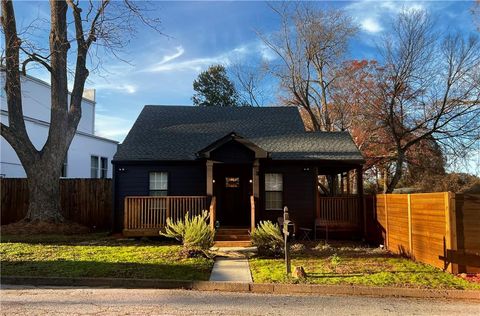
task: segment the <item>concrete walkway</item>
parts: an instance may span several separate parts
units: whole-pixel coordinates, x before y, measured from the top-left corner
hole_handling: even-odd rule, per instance
[[[210,281],[227,281],[242,282],[252,282],[248,259],[244,258],[221,258],[217,257],[214,264],[210,277]]]

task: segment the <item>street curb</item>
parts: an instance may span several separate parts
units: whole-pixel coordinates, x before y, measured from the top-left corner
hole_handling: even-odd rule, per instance
[[[470,290],[441,290],[386,287],[353,286],[345,285],[324,285],[302,284],[269,284],[253,283],[206,281],[170,280],[150,279],[99,278],[77,278],[1,276],[1,285],[8,285],[53,286],[125,288],[172,289],[181,289],[205,291],[242,292],[269,294],[302,294],[325,295],[343,295],[389,297],[430,298],[480,300],[480,291]]]

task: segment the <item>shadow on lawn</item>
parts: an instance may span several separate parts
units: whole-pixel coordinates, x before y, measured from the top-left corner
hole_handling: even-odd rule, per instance
[[[180,245],[178,241],[164,237],[158,237],[137,239],[131,238],[116,238],[108,236],[105,234],[91,234],[87,235],[30,235],[24,236],[8,235],[4,236],[2,235],[0,239],[1,243],[24,243],[38,245],[72,246],[150,246]]]
[[[164,263],[153,263],[149,264],[141,263],[115,262],[81,261],[65,260],[57,260],[53,261],[3,261],[1,267],[1,274],[5,276],[27,276],[50,277],[94,277],[117,278],[129,278],[183,280],[208,280],[210,275],[211,267],[208,263],[201,264],[197,262],[188,263],[184,262]]]

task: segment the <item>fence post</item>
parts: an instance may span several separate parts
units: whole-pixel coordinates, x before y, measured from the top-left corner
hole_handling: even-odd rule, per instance
[[[444,192],[445,204],[445,217],[446,227],[445,236],[446,250],[457,250],[456,222],[455,205],[455,194],[451,192]],[[458,264],[450,263],[450,267],[448,268],[449,272],[454,273],[458,273]]]
[[[408,194],[407,198],[408,200],[408,224],[409,250],[410,254],[408,255],[413,258],[415,257],[413,253],[412,240],[412,220],[411,215],[412,217],[411,210],[411,194]]]
[[[384,200],[385,218],[385,239],[386,249],[389,249],[389,233],[388,214],[387,199],[387,195],[388,194],[384,193]]]

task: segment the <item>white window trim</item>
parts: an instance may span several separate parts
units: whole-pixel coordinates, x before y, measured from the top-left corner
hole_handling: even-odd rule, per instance
[[[168,195],[169,181],[169,176],[168,172],[164,171],[151,171],[153,172],[149,172],[149,194],[153,196],[152,192],[165,192],[165,196]],[[154,178],[152,182],[152,179],[152,175],[154,175]]]
[[[268,172],[270,173],[265,173],[264,177],[265,193],[264,191],[265,201],[265,210],[270,211],[275,211],[282,210],[283,208],[283,175],[284,174],[280,173]],[[269,192],[280,192],[281,194],[281,203],[282,205],[278,208],[267,208],[267,193]],[[273,175],[280,176],[279,178],[281,182],[280,183],[280,189],[275,190],[269,189],[267,187],[267,175]]]
[[[100,168],[99,163],[99,156],[94,154],[91,154],[90,157],[90,178],[95,179],[99,178],[99,172]],[[97,164],[96,166],[95,177],[92,177],[92,171],[94,170],[92,162],[94,158]]]

